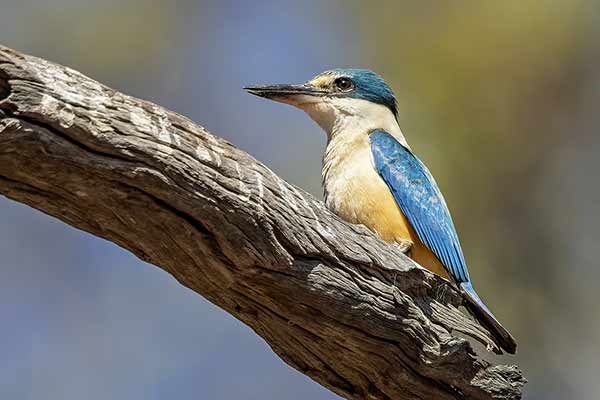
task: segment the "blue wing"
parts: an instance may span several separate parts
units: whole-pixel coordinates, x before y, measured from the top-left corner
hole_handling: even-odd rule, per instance
[[[401,210],[416,232],[419,238],[438,258],[452,277],[460,287],[469,308],[481,323],[491,332],[499,346],[509,353],[514,354],[516,350],[516,342],[510,334],[498,321],[476,293],[471,284],[463,254],[450,214],[443,197],[433,177],[422,162],[392,136],[384,131],[378,130],[370,133],[370,143],[376,169],[388,186]]]
[[[454,225],[444,199],[434,179],[424,164],[409,150],[402,145],[392,136],[385,131],[377,130],[370,134],[371,149],[376,169],[388,186],[401,210],[416,232],[419,238],[438,258],[451,276],[458,284],[470,281],[464,257]]]

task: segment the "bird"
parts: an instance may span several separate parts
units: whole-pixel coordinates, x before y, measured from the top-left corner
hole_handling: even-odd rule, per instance
[[[364,225],[385,241],[402,246],[410,245],[409,255],[416,263],[451,282],[461,293],[468,310],[492,335],[496,344],[506,352],[512,354],[516,352],[516,341],[492,313],[480,298],[473,287],[457,232],[445,200],[436,182],[427,167],[413,152],[401,130],[398,120],[398,104],[394,93],[381,76],[368,69],[346,69],[338,68],[323,72],[302,84],[274,84],[250,86],[243,88],[251,94],[297,107],[307,113],[327,134],[327,143],[323,158],[322,178],[325,204],[334,213],[347,222]]]

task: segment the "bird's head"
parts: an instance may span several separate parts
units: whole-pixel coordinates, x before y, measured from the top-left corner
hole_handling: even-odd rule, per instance
[[[302,109],[310,115],[330,136],[351,127],[355,130],[384,129],[396,129],[397,104],[393,92],[381,77],[372,71],[364,69],[333,69],[322,73],[302,84],[283,84],[252,86],[244,88],[250,93],[276,101],[292,105]]]

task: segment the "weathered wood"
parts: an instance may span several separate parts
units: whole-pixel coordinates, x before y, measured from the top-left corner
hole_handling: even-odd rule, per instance
[[[461,296],[440,278],[416,266],[397,248],[381,241],[363,227],[347,224],[326,210],[322,203],[276,176],[260,162],[182,116],[145,101],[116,92],[68,68],[0,47],[0,193],[58,218],[71,225],[114,242],[143,259],[168,271],[179,281],[250,326],[285,362],[346,399],[518,399],[525,381],[516,366],[494,366],[478,357],[467,340],[451,334],[458,331],[493,347],[487,332],[459,310]]]

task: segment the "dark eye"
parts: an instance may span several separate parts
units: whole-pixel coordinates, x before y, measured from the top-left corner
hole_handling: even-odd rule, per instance
[[[342,77],[335,79],[334,83],[337,89],[344,92],[352,90],[354,88],[354,84],[352,80],[346,77]]]

